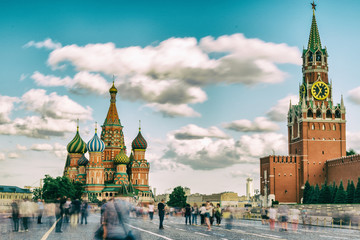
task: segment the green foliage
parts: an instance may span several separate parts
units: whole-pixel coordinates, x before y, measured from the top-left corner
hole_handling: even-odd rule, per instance
[[[336,194],[338,190],[338,186],[334,184],[336,183],[334,181],[333,185],[332,198],[332,203],[336,202],[335,201]]]
[[[312,190],[310,185],[308,181],[306,181],[303,195],[303,202],[304,204],[308,204],[311,203]]]
[[[345,203],[347,202],[346,193],[344,189],[342,181],[341,181],[335,197],[334,203]]]
[[[102,201],[98,200],[97,196],[93,195],[89,195],[88,199],[90,203],[94,203],[98,204]]]
[[[33,200],[36,201],[37,201],[37,200],[42,198],[41,194],[41,190],[43,189],[40,188],[35,188],[33,191]]]
[[[353,203],[360,203],[360,176],[358,179],[358,182],[355,190]]]
[[[183,188],[184,187],[179,186],[175,188],[174,189],[172,193],[171,193],[169,197],[171,199],[166,203],[170,206],[174,207],[178,207],[182,208],[185,207],[186,203],[186,199],[185,192]]]
[[[327,184],[326,180],[325,183],[322,187],[320,191],[320,193],[318,203],[323,204],[332,203],[332,197],[331,193],[330,188]]]
[[[355,190],[355,186],[353,181],[349,182],[351,181],[348,181],[347,190],[346,189],[347,199],[347,203],[353,203],[354,199]]]
[[[346,151],[346,156],[354,155],[358,154],[352,149],[348,150],[350,151]]]
[[[82,184],[78,182],[74,183],[69,180],[69,178],[65,177],[65,176],[53,178],[49,175],[45,175],[44,183],[42,191],[43,193],[43,199],[48,202],[49,201],[53,201],[57,199],[59,197],[64,197],[64,196],[68,197],[72,199],[80,199],[83,193],[83,184]]]
[[[311,198],[311,203],[313,204],[317,204],[319,199],[320,191],[319,186],[320,185],[316,184],[315,189],[313,191]]]

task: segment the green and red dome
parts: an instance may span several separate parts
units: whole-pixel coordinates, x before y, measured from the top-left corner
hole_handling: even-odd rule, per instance
[[[132,145],[132,149],[141,149],[145,150],[147,147],[147,143],[144,137],[142,135],[140,130],[136,138],[133,140]]]

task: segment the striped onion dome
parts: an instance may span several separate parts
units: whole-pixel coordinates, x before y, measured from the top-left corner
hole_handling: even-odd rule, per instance
[[[118,165],[119,164],[128,164],[130,160],[129,159],[127,155],[126,156],[125,152],[123,148],[115,157],[114,162],[114,164]]]
[[[87,149],[86,148],[86,144],[82,139],[79,134],[79,127],[77,127],[77,131],[75,136],[67,146],[67,149],[68,153],[86,153]]]
[[[105,148],[105,146],[104,142],[100,139],[99,138],[97,134],[97,130],[95,127],[95,134],[93,138],[87,143],[87,150],[90,152],[103,152]]]
[[[132,149],[144,149],[144,151],[147,147],[147,143],[143,136],[142,137],[141,131],[139,128],[139,132],[136,138],[133,140],[132,145]]]
[[[78,163],[78,165],[81,166],[86,166],[88,164],[89,160],[86,158],[84,154],[79,158]]]

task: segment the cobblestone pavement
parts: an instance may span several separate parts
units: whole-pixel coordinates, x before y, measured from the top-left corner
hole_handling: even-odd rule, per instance
[[[268,225],[261,225],[260,221],[236,220],[234,221],[231,229],[225,229],[224,222],[219,226],[213,226],[212,231],[207,231],[205,226],[184,225],[184,218],[180,217],[170,217],[164,221],[165,230],[158,230],[158,219],[156,216],[153,221],[141,218],[133,219],[129,219],[127,226],[134,234],[137,238],[135,239],[152,240],[162,239],[171,240],[219,239],[224,240],[230,239],[243,240],[273,239],[277,240],[284,239],[319,239],[323,240],[332,239],[352,239],[350,240],[360,239],[360,230],[336,229],[320,227],[305,228],[300,225],[298,232],[292,232],[290,223],[288,231],[280,233],[279,229],[271,232]],[[34,239],[45,240],[64,240],[68,239],[75,240],[82,240],[93,239],[94,233],[99,226],[99,214],[91,214],[88,219],[88,224],[79,224],[75,227],[71,227],[67,222],[63,224],[62,233],[56,233],[49,230],[51,226],[48,219],[43,219],[44,224],[37,224],[35,219],[33,219],[28,232],[12,232],[12,228],[11,219],[0,219],[0,239],[21,240],[30,240]],[[51,233],[46,237],[47,232]]]

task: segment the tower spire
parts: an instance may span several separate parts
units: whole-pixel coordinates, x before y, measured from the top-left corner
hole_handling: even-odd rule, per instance
[[[311,27],[309,38],[308,47],[308,49],[312,50],[316,50],[318,48],[322,49],[321,48],[321,44],[320,37],[316,21],[315,12],[316,8],[316,5],[313,0],[313,3],[311,3],[313,11],[313,15]]]
[[[139,120],[139,133],[141,130],[141,120]]]
[[[77,119],[77,133],[79,130],[79,119]]]

